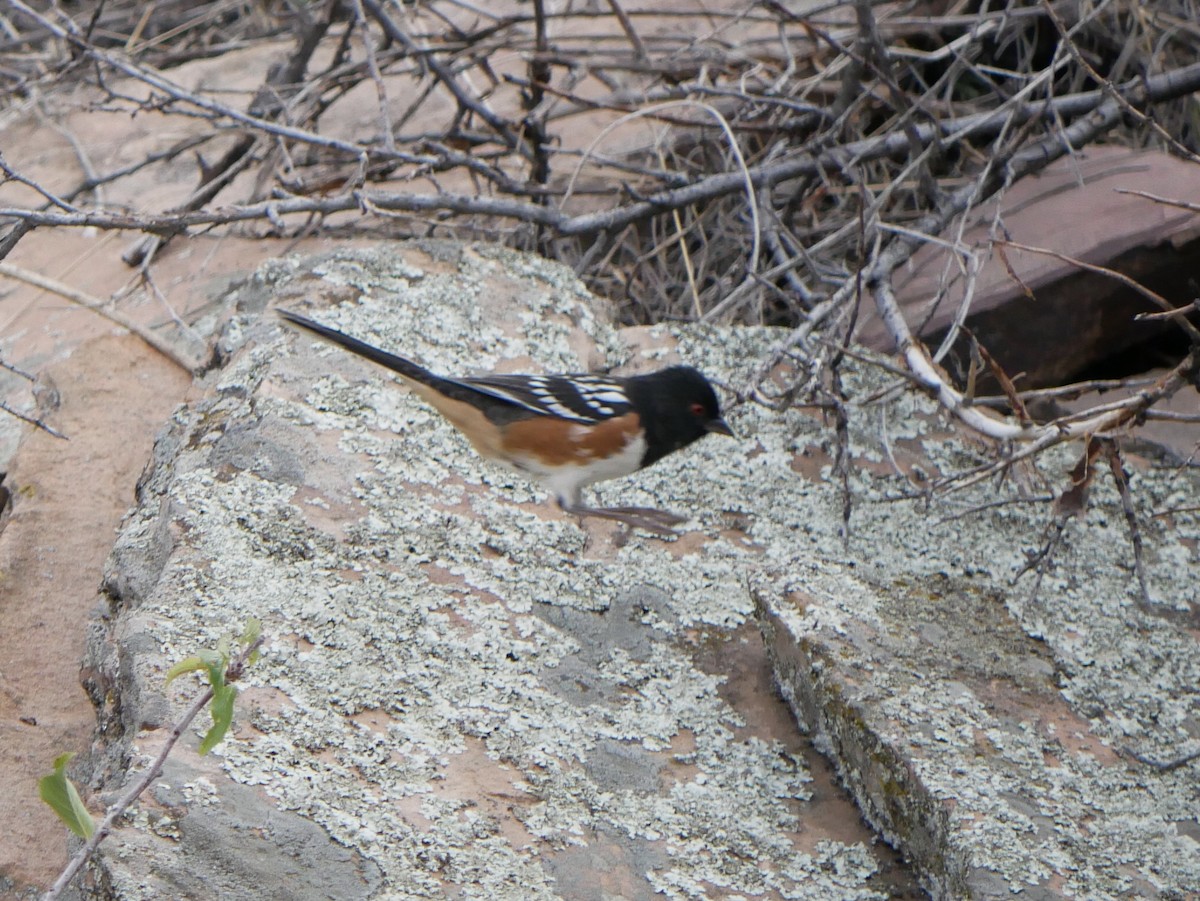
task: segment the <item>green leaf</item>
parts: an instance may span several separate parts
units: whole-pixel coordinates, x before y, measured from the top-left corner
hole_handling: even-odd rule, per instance
[[[76,789],[65,773],[66,765],[74,755],[70,753],[63,753],[54,760],[54,773],[40,779],[38,785],[40,798],[50,806],[69,829],[78,836],[85,839],[89,838],[95,831],[94,821],[82,801]]]
[[[250,618],[247,622],[244,631],[237,641],[241,646],[246,647],[254,643],[262,635],[262,625],[261,621],[255,618]]]
[[[207,666],[202,659],[197,655],[193,655],[175,664],[167,673],[165,684],[169,685],[175,678],[186,673],[203,669]]]
[[[223,739],[232,721],[234,702],[237,695],[237,687],[232,685],[223,685],[219,688],[214,688],[214,696],[210,706],[210,711],[213,721],[213,725],[204,737],[199,747],[199,753],[204,756]]]
[[[208,666],[208,674],[209,682],[215,693],[220,691],[225,685],[225,673],[227,666],[227,661],[222,657],[219,661]]]
[[[210,674],[210,684],[212,680],[211,674],[216,667],[223,671],[228,660],[215,651],[203,650],[175,664],[168,672],[166,679],[168,685],[175,678],[186,673],[207,669]]]

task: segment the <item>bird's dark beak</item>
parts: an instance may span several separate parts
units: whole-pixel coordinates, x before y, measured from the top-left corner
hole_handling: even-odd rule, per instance
[[[709,421],[705,426],[706,432],[714,433],[730,437],[736,437],[734,433],[727,423],[722,418],[717,418]]]

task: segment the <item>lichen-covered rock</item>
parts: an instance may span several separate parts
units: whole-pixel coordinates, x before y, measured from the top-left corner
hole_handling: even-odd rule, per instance
[[[1135,759],[1177,759],[1200,741],[1196,558],[1200,488],[1195,473],[1146,467],[1134,476],[1155,606],[1140,607],[1124,518],[1110,481],[1096,480],[1089,515],[1069,524],[1065,543],[1038,585],[1013,578],[1040,540],[1047,507],[1020,503],[1015,479],[924,501],[900,499],[934,475],[985,460],[987,452],[949,430],[929,404],[848,363],[842,377],[852,396],[884,398],[850,410],[852,530],[845,536],[832,430],[814,413],[743,405],[728,414],[740,441],[709,438],[631,478],[599,486],[603,503],[663,506],[695,517],[675,540],[563,517],[534,484],[479,460],[448,424],[369,364],[284,329],[264,308],[311,302],[323,319],[448,372],[645,368],[679,356],[724,383],[738,386],[779,336],[767,329],[616,332],[567,271],[519,253],[449,244],[411,244],[272,265],[239,289],[243,315],[226,334],[227,364],[166,433],[111,560],[109,617],[94,629],[89,671],[105,728],[96,773],[111,793],[159,747],[167,725],[199,688],[162,684],[169,665],[259,617],[269,637],[263,660],[248,673],[231,734],[210,759],[186,751],[100,857],[103,893],[114,898],[177,896],[195,885],[248,886],[258,897],[553,898],[906,897],[913,881],[860,832],[852,809],[812,793],[801,742],[771,696],[759,623],[782,691],[877,829],[910,857],[924,886],[937,897],[1185,897],[1200,884],[1200,763],[1160,770]],[[1077,451],[1063,447],[1033,463],[1052,483],[1064,483]]]
[[[413,244],[273,264],[240,289],[242,315],[226,335],[226,366],[211,375],[208,395],[179,414],[163,440],[110,562],[108,628],[95,630],[90,670],[108,727],[96,771],[109,797],[162,745],[168,725],[201,687],[182,678],[164,690],[164,674],[174,662],[258,617],[268,637],[262,660],[246,674],[230,735],[209,758],[196,758],[194,739],[100,854],[100,893],[111,898],[210,896],[580,899],[666,897],[882,898],[912,891],[912,881],[858,824],[847,802],[808,801],[811,776],[784,706],[771,698],[765,652],[755,630],[748,576],[769,559],[763,540],[780,541],[795,555],[806,487],[790,471],[790,433],[803,419],[747,409],[734,417],[746,441],[710,438],[633,478],[600,487],[605,503],[656,504],[696,516],[677,540],[567,518],[525,479],[481,461],[445,421],[371,365],[291,331],[263,310],[269,299],[308,311],[449,373],[492,369],[574,371],[627,362],[643,369],[676,352],[726,380],[753,366],[770,332],[660,334],[645,353],[631,350],[568,271],[531,257],[490,248]]]

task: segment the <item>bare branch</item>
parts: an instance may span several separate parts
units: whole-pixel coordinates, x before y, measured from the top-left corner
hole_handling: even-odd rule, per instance
[[[106,308],[103,301],[85,294],[52,279],[7,263],[0,262],[0,276],[18,280],[58,295],[89,310],[136,335],[152,348],[190,374],[198,373],[202,367],[202,361],[190,358],[150,330],[126,316],[118,310]]]

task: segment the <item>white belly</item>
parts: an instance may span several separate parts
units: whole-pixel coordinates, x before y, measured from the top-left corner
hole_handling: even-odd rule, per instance
[[[646,449],[645,439],[639,436],[630,440],[615,454],[605,459],[591,459],[586,461],[586,465],[574,465],[550,466],[531,456],[524,456],[514,460],[515,465],[545,485],[560,501],[565,501],[569,505],[578,505],[581,489],[594,483],[628,475],[639,469]]]

